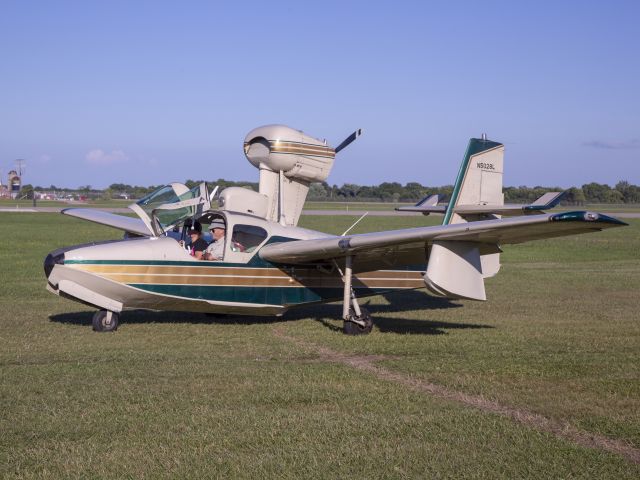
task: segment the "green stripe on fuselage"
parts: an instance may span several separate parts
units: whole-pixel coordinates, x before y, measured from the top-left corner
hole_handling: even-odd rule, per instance
[[[341,299],[343,294],[343,288],[317,288],[295,287],[259,287],[178,285],[140,284],[128,284],[129,286],[153,293],[178,297],[194,300],[203,300],[268,305],[297,305],[307,303],[327,302]],[[385,288],[355,288],[358,296],[369,296],[387,292],[393,289]]]

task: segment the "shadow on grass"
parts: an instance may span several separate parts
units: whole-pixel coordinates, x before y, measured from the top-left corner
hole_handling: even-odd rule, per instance
[[[366,308],[373,318],[373,323],[381,333],[415,334],[434,335],[446,334],[447,329],[472,329],[495,328],[490,325],[433,321],[425,319],[416,320],[402,317],[396,314],[406,311],[435,310],[440,309],[461,308],[462,305],[454,303],[447,299],[429,296],[426,292],[416,290],[396,292],[382,295],[390,304],[373,304],[361,302],[362,307]],[[319,322],[329,329],[335,331],[342,331],[342,327],[327,319],[342,319],[342,304],[327,304],[302,307],[293,311],[286,317],[290,320],[312,318]]]
[[[367,308],[372,316],[375,325],[382,333],[421,334],[437,335],[445,334],[447,329],[466,329],[495,328],[487,325],[443,322],[439,321],[409,319],[396,315],[404,311],[427,310],[457,308],[462,306],[445,299],[432,297],[421,291],[406,291],[382,295],[390,304],[382,305],[362,303],[363,307]],[[176,311],[129,310],[122,313],[121,322],[128,324],[144,324],[148,323],[169,324],[204,324],[209,323],[235,325],[273,324],[283,322],[301,320],[311,318],[333,331],[342,331],[342,328],[328,319],[340,320],[342,315],[342,304],[335,303],[311,305],[294,309],[283,317],[267,316],[266,317],[195,313]],[[50,322],[86,326],[91,326],[94,312],[89,311],[58,314],[50,316]]]
[[[205,324],[209,323],[224,324],[252,325],[264,323],[277,323],[287,321],[287,318],[271,316],[262,317],[256,316],[246,316],[219,314],[210,314],[175,311],[127,310],[121,314],[121,322],[128,324],[145,324],[149,323],[168,324]],[[90,311],[82,311],[59,314],[50,316],[48,320],[59,323],[88,326],[92,326],[92,319],[94,312]]]

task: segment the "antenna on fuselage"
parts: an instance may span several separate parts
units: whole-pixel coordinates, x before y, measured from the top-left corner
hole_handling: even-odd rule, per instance
[[[342,234],[341,236],[344,236],[360,222],[364,217],[368,215],[369,212],[367,211]]]

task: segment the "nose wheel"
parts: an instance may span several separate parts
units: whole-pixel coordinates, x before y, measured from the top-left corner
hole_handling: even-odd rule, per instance
[[[119,322],[119,315],[118,313],[105,310],[100,310],[93,315],[92,323],[94,331],[99,332],[109,332],[114,331],[117,329]]]

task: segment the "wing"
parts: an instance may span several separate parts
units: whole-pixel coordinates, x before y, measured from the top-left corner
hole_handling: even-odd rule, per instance
[[[260,250],[260,257],[271,262],[297,264],[328,261],[350,255],[356,255],[359,270],[387,268],[392,265],[396,266],[425,262],[425,249],[434,242],[438,241],[470,242],[477,245],[481,255],[499,252],[499,245],[521,243],[527,241],[597,231],[627,224],[619,220],[602,214],[580,211],[554,214],[544,214],[439,226],[415,228],[363,234],[284,242],[267,245]]]
[[[62,210],[60,213],[77,218],[94,222],[100,224],[113,227],[121,230],[139,235],[148,236],[154,235],[140,218],[129,217],[95,209],[71,208]]]

